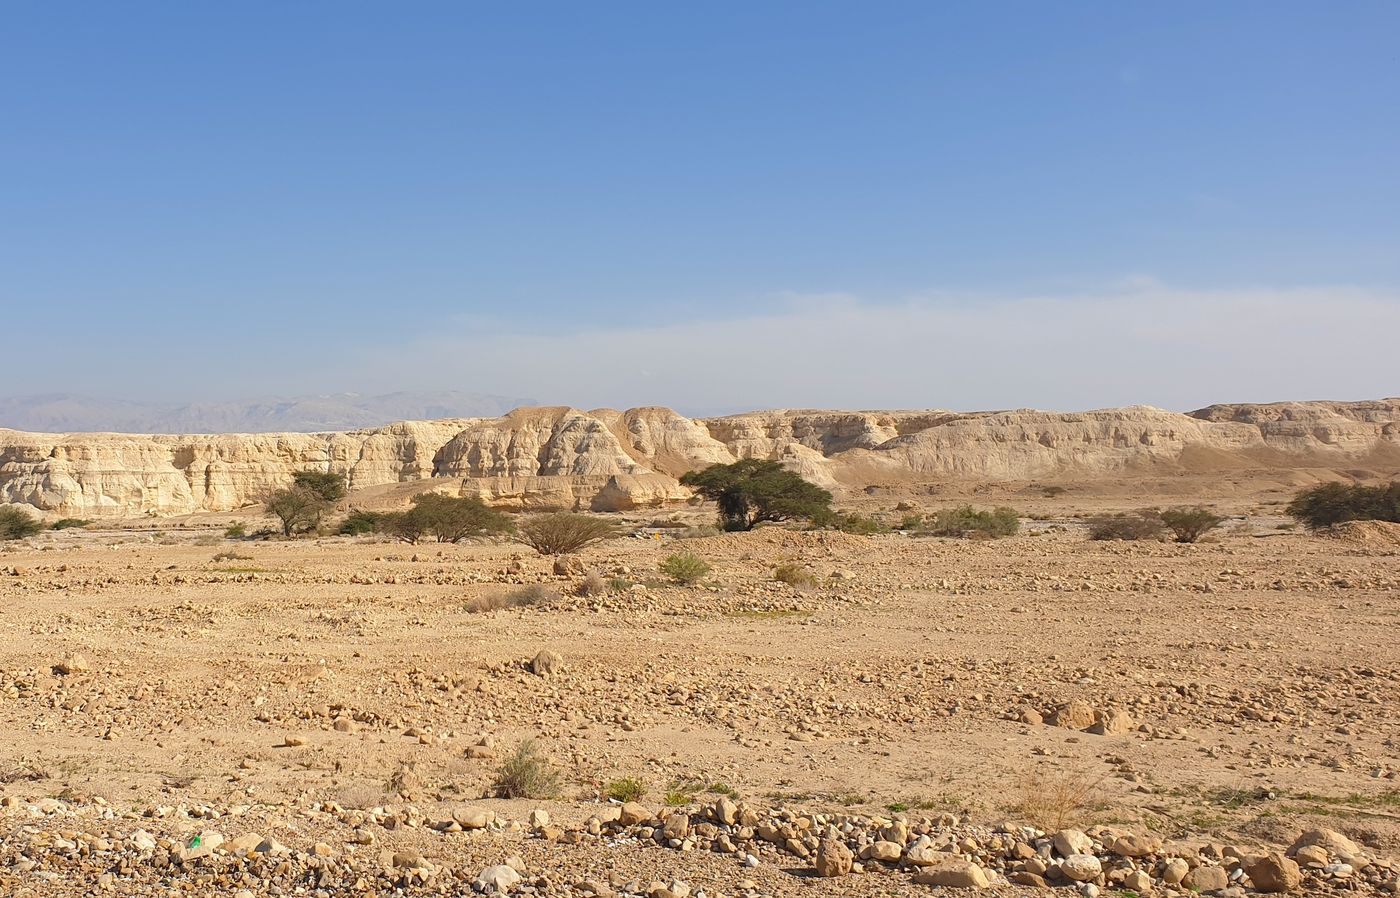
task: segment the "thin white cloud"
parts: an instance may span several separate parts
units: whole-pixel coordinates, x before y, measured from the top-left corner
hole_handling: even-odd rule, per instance
[[[769,407],[882,408],[938,407],[964,409],[1023,407],[1074,409],[1138,404],[1187,409],[1214,402],[1320,398],[1369,398],[1400,393],[1393,335],[1400,332],[1400,296],[1352,288],[1185,290],[1141,278],[1109,293],[1079,296],[917,299],[891,306],[842,295],[789,296],[778,311],[725,320],[589,329],[565,335],[451,330],[403,346],[375,348],[355,360],[354,371],[322,370],[337,383],[366,389],[447,388],[533,395],[546,402],[589,407],[661,404],[696,413]]]

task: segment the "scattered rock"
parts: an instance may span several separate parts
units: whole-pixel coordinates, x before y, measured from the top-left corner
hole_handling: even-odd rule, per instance
[[[505,893],[520,882],[522,878],[519,872],[512,866],[505,864],[499,864],[485,867],[474,880],[474,884],[479,891]]]
[[[814,863],[817,874],[822,877],[836,877],[845,875],[851,872],[854,860],[853,852],[841,841],[829,838],[821,840],[818,846]]]
[[[1243,865],[1244,870],[1257,890],[1263,892],[1285,892],[1294,891],[1300,888],[1302,880],[1301,870],[1297,862],[1278,852],[1274,852],[1266,855],[1247,859]]]
[[[982,889],[990,886],[991,880],[986,871],[979,865],[965,860],[951,860],[943,864],[922,870],[914,875],[913,882],[917,884],[924,884],[952,888]]]

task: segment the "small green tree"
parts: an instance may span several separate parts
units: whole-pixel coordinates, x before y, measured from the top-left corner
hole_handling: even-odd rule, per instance
[[[1216,514],[1210,509],[1204,506],[1197,506],[1192,508],[1181,507],[1164,510],[1158,514],[1166,527],[1170,529],[1179,543],[1194,543],[1208,532],[1218,527],[1224,522],[1225,518]]]
[[[311,470],[297,471],[293,476],[294,486],[304,488],[314,493],[327,503],[334,503],[345,497],[347,490],[345,475],[340,473],[322,472]]]
[[[23,509],[12,505],[0,506],[0,540],[14,540],[36,535],[44,529],[42,522]]]
[[[680,481],[719,506],[720,525],[727,531],[748,531],[763,522],[819,518],[831,512],[832,493],[805,480],[776,461],[753,459],[744,459],[731,464],[716,464],[699,471],[687,472]]]
[[[271,491],[263,497],[263,504],[267,512],[277,518],[281,524],[283,535],[289,538],[301,533],[317,529],[328,504],[321,494],[306,487],[295,486]]]

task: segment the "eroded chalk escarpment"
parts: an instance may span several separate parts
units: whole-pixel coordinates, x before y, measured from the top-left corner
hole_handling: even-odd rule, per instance
[[[689,493],[675,481],[686,470],[745,457],[772,458],[831,488],[858,488],[875,478],[913,483],[952,479],[1019,480],[1171,471],[1189,458],[1276,468],[1333,466],[1360,459],[1400,459],[1400,399],[1348,403],[1319,402],[1213,406],[1186,415],[1143,406],[1069,414],[1026,410],[995,412],[778,410],[694,420],[662,407],[585,411],[564,407],[521,408],[499,418],[411,422],[343,433],[211,435],[39,434],[0,430],[0,502],[23,503],[59,516],[123,516],[229,510],[254,503],[265,490],[285,485],[299,469],[344,472],[353,490],[430,479],[443,489],[507,504],[551,504],[613,510],[683,500]]]

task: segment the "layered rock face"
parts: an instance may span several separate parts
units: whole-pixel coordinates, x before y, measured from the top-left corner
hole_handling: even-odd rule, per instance
[[[564,407],[523,408],[499,418],[409,422],[342,433],[191,436],[100,434],[37,434],[0,430],[0,502],[27,504],[59,516],[124,516],[230,510],[254,503],[265,490],[286,485],[297,470],[344,472],[352,490],[431,478],[450,491],[514,505],[544,504],[612,510],[680,501],[689,495],[675,480],[687,470],[746,457],[776,459],[823,486],[857,489],[875,477],[913,483],[958,479],[1007,481],[1171,470],[1198,449],[1241,464],[1278,468],[1338,465],[1364,458],[1400,459],[1400,399],[1363,402],[1212,406],[1187,415],[1143,406],[1081,413],[904,411],[851,412],[782,410],[694,420],[664,408],[583,411]]]

